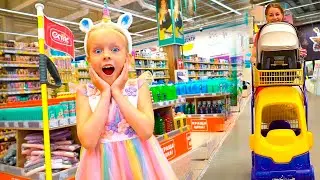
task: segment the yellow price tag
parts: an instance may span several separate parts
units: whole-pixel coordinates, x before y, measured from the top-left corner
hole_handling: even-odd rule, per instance
[[[169,139],[169,137],[167,133],[166,133],[163,135],[165,140],[168,139]]]

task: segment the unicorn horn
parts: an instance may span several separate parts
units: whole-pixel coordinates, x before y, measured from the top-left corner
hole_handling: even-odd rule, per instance
[[[110,14],[108,7],[107,0],[104,0],[103,15],[102,21],[106,23],[107,22],[111,21]]]

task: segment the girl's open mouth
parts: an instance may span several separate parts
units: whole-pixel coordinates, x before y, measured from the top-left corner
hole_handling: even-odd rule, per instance
[[[115,69],[112,65],[106,65],[102,67],[102,71],[107,75],[109,76],[112,75]]]

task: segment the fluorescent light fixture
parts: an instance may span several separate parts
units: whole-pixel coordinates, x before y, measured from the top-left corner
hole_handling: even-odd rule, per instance
[[[76,40],[74,40],[74,42],[79,43],[84,43],[84,41]]]
[[[238,11],[228,6],[227,6],[220,2],[216,0],[210,0],[213,2],[231,11],[239,15],[240,15],[242,14]]]
[[[305,17],[307,17],[315,15],[320,14],[320,12],[316,12],[318,13],[314,13],[300,16],[296,17],[297,19]]]
[[[290,10],[299,8],[308,6],[316,4],[319,4],[320,2],[320,1],[316,2],[315,2],[307,4],[302,5],[289,8],[286,10]]]
[[[7,12],[7,13],[11,13],[21,15],[32,17],[37,17],[37,15],[28,13],[21,12],[17,11],[11,10],[0,8],[0,11]],[[68,24],[76,25],[78,26],[79,24],[80,23],[68,21],[54,18],[47,17],[50,19],[54,21]]]
[[[152,28],[144,30],[137,32],[135,33],[141,33],[148,32],[154,30],[158,29],[156,28],[158,27],[153,27],[155,28]]]
[[[148,20],[154,22],[158,22],[156,21],[158,20],[154,19],[140,15],[132,13],[131,12],[132,16],[133,16],[143,19]],[[88,4],[89,4],[99,7],[103,8],[103,4],[96,3],[88,0],[79,0]],[[111,7],[107,7],[112,11],[114,11],[122,13],[126,13],[126,11],[125,11]]]
[[[76,50],[84,49],[84,46],[80,47],[74,49]]]
[[[138,33],[130,33],[130,35],[136,36],[143,37],[143,35]]]
[[[0,34],[7,34],[11,35],[20,36],[29,37],[38,38],[38,36],[37,35],[25,34],[20,33],[10,32],[0,31]],[[74,42],[79,43],[84,43],[84,41],[76,40],[74,40]]]

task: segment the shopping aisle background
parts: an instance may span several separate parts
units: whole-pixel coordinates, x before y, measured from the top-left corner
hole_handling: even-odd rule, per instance
[[[249,180],[251,176],[251,155],[248,142],[249,136],[251,132],[250,107],[250,103],[247,104],[239,118],[236,123],[232,131],[226,139],[218,152],[214,155],[210,165],[204,175],[202,179],[205,180],[217,179],[222,180]],[[315,171],[316,175],[316,179],[320,179],[320,160],[319,162],[320,154],[320,141],[319,137],[320,129],[320,111],[317,112],[317,108],[320,104],[320,96],[316,96],[312,94],[308,94],[309,100],[309,130],[313,133],[314,137],[314,145],[311,151],[311,159],[314,166]]]

